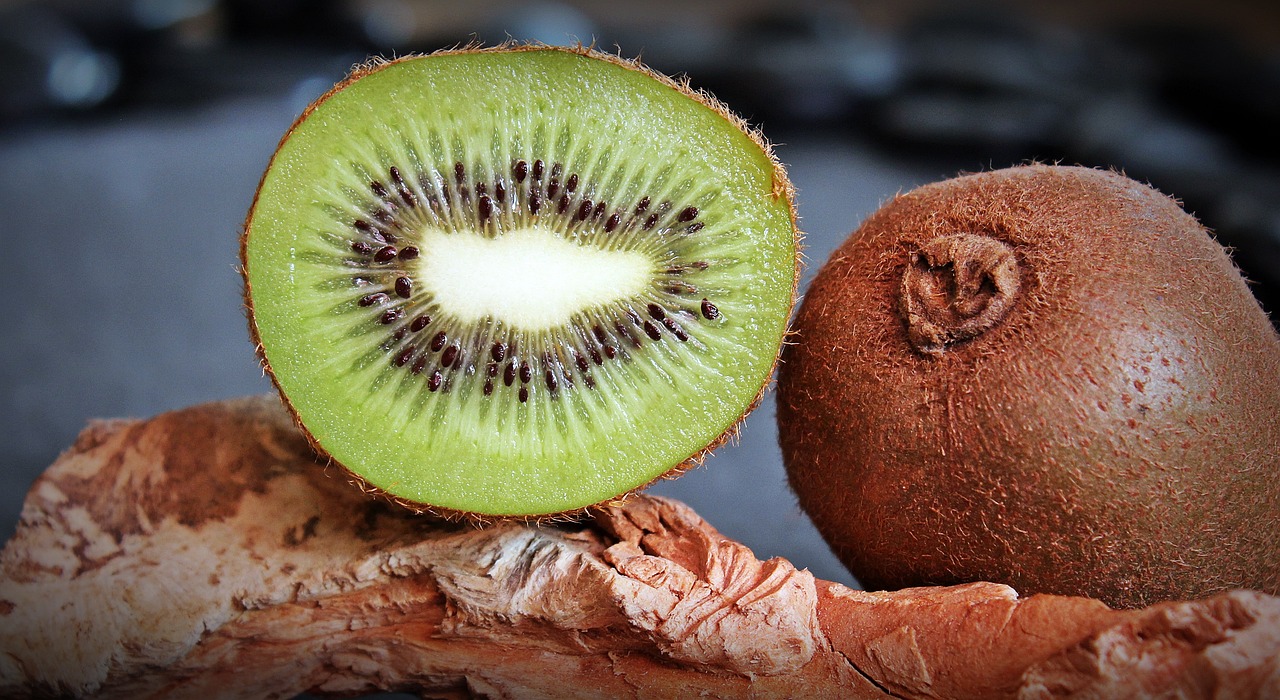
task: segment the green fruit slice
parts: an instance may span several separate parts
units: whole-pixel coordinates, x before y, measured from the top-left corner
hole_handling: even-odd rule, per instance
[[[795,296],[797,242],[791,185],[765,142],[714,101],[634,64],[587,50],[507,47],[447,52],[366,66],[309,108],[285,137],[265,173],[245,228],[242,255],[252,330],[270,375],[314,445],[369,486],[407,505],[482,516],[535,516],[572,511],[614,499],[697,460],[726,437],[759,399],[775,364]]]

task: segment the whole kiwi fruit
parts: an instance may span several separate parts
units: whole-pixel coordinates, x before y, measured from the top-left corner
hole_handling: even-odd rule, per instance
[[[711,97],[634,62],[593,49],[514,45],[470,47],[367,63],[307,108],[282,139],[261,181],[244,228],[241,250],[250,326],[265,368],[311,443],[365,488],[413,508],[480,519],[505,516],[535,518],[571,513],[615,499],[694,464],[733,434],[770,382],[796,296],[798,245],[792,187],[765,138]]]
[[[1166,599],[1189,599],[1240,586],[1280,594],[1280,339],[1226,252],[1175,200],[1118,173],[1080,167],[1030,165],[956,177],[897,196],[880,208],[831,255],[805,294],[780,371],[778,422],[789,481],[801,504],[835,552],[864,586],[875,589],[987,580],[1008,583],[1021,592],[1092,596],[1116,607],[1135,607]]]

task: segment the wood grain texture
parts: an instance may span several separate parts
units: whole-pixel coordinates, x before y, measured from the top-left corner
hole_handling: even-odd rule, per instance
[[[425,697],[610,698],[720,697],[724,698],[1233,697],[1280,697],[1280,599],[1245,591],[1121,612],[1085,598],[1038,596],[1022,599],[1006,586],[985,583],[870,593],[819,580],[783,559],[761,561],[678,502],[640,495],[585,520],[552,526],[505,522],[482,526],[430,520],[366,495],[317,462],[273,396],[196,406],[150,419],[95,421],[30,490],[17,533],[0,555],[0,697],[287,698],[302,692],[352,695],[384,690],[415,692]]]

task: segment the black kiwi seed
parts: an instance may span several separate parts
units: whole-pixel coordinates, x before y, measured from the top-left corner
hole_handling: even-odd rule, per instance
[[[646,334],[653,340],[661,340],[661,335],[659,329],[654,325],[652,321],[643,321],[643,328]]]
[[[428,380],[428,389],[433,392],[437,391],[441,386],[443,379],[441,372],[438,370],[434,370]]]
[[[412,208],[417,206],[417,201],[416,197],[408,187],[401,175],[399,171],[395,166],[391,166],[389,173],[395,185],[398,193],[401,199],[408,207]]]
[[[519,375],[521,382],[527,384],[532,380],[532,369],[528,363],[522,363],[519,369]]]
[[[506,355],[507,347],[505,343],[498,342],[493,344],[491,348],[491,356],[495,362],[502,362]]]
[[[511,386],[514,382],[516,375],[516,369],[513,363],[508,363],[505,367],[503,375],[503,381],[506,386]]]
[[[704,317],[709,320],[714,320],[720,317],[720,313],[717,307],[707,299],[704,298],[701,302],[701,312]]]
[[[390,299],[389,295],[379,292],[377,293],[369,294],[359,299],[358,304],[364,307],[372,306],[386,301]]]
[[[402,276],[396,279],[394,287],[397,294],[399,296],[406,299],[410,298],[412,294],[412,279]]]
[[[422,330],[431,323],[432,318],[428,315],[420,315],[414,319],[410,325],[410,330],[413,332],[418,332]]]
[[[458,354],[458,345],[451,345],[443,351],[441,358],[441,364],[446,367],[451,366]]]
[[[401,308],[397,307],[388,310],[381,316],[380,321],[382,324],[387,325],[393,323],[403,317],[405,311]]]
[[[374,258],[375,262],[384,263],[388,262],[396,258],[398,251],[394,246],[387,245],[381,248],[375,253]]]
[[[431,342],[430,347],[433,352],[439,352],[445,345],[447,341],[447,334],[443,331],[439,331],[433,338]]]
[[[629,329],[619,322],[615,327],[618,332],[632,344],[636,348],[641,348],[642,344],[638,337],[632,334]]]
[[[407,246],[399,252],[399,257],[403,260],[411,260],[417,258],[420,252],[418,248],[414,246]]]
[[[407,345],[395,358],[393,363],[397,366],[404,366],[413,355],[415,351],[415,347],[412,345]]]
[[[682,327],[670,318],[661,319],[663,324],[679,341],[683,342],[687,341],[689,337]]]

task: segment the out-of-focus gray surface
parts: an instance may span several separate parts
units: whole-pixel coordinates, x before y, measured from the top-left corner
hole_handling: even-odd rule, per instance
[[[259,178],[276,143],[310,95],[303,93],[130,115],[88,126],[28,127],[0,136],[0,204],[10,248],[8,269],[0,278],[7,304],[0,308],[6,339],[0,347],[0,422],[6,434],[0,445],[0,537],[11,535],[27,487],[91,418],[145,416],[191,404],[272,389],[259,368],[245,327],[238,262],[238,233]],[[796,506],[785,484],[771,398],[746,421],[739,443],[726,446],[700,468],[654,487],[653,492],[684,499],[726,534],[751,546],[760,557],[783,556],[825,578],[852,582]],[[799,190],[799,209],[811,274],[836,244],[888,195],[942,175],[916,171],[875,157],[835,137],[800,136],[777,146]]]

